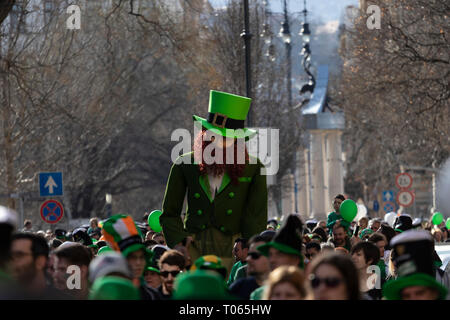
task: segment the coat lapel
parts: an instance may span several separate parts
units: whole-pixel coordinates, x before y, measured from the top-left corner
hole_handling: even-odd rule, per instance
[[[210,201],[210,202],[214,202],[213,201],[210,191],[210,187],[209,182],[207,175],[200,175],[199,178],[199,183],[201,187],[207,196]]]
[[[231,179],[227,172],[226,171],[223,177],[221,185],[217,193],[218,194],[225,189],[226,186],[230,183]]]

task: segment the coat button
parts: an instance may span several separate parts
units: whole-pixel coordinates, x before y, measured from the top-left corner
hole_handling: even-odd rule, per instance
[[[201,228],[203,231],[206,227],[206,225],[202,225]]]
[[[228,209],[227,211],[227,215],[231,215],[232,213],[232,209]]]
[[[229,195],[230,198],[233,198],[235,194],[233,193],[235,192],[230,192]]]
[[[200,194],[199,193],[195,193],[194,196],[197,200],[198,199],[200,198]]]
[[[221,226],[223,227],[220,227],[220,230],[223,232],[225,232],[225,227]]]
[[[202,215],[202,210],[198,210],[197,213],[198,215]]]

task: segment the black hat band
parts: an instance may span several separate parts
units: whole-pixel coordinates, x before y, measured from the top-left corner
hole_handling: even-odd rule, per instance
[[[245,121],[243,120],[232,119],[225,115],[220,113],[208,113],[208,117],[207,121],[217,127],[236,130],[234,129],[243,129]]]
[[[118,242],[118,244],[120,251],[122,251],[131,245],[136,244],[142,244],[142,240],[140,236],[138,234],[137,236],[133,236],[122,240]]]

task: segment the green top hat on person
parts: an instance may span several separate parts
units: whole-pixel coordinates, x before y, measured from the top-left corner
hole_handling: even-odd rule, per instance
[[[140,300],[140,295],[138,290],[133,284],[130,280],[121,277],[113,276],[106,276],[96,279],[91,289],[89,296],[89,300]]]
[[[439,299],[444,300],[447,294],[447,289],[438,282],[435,277],[436,270],[434,264],[434,245],[432,236],[426,230],[407,230],[396,236],[391,241],[391,245],[394,257],[393,261],[397,270],[398,278],[385,283],[383,287],[383,295],[389,300],[401,300],[403,289],[414,286],[421,286],[433,289],[437,291]]]
[[[197,270],[181,273],[175,280],[174,286],[173,299],[178,300],[236,300],[227,290],[222,277],[216,272],[209,270]]]
[[[113,216],[104,222],[102,230],[104,238],[115,251],[120,251],[126,258],[131,253],[139,250],[143,250],[148,261],[150,261],[152,254],[145,246],[142,241],[142,235],[131,216],[127,215],[119,214]]]
[[[257,247],[257,250],[261,252],[263,255],[268,256],[269,250],[271,247],[276,249],[283,253],[287,254],[296,255],[300,257],[300,262],[299,267],[303,268],[304,266],[303,256],[301,252],[303,240],[302,241],[303,228],[303,224],[300,218],[296,214],[292,214],[287,217],[284,224],[277,232],[272,241]]]
[[[244,124],[251,104],[251,99],[249,98],[219,91],[211,90],[210,95],[208,113],[207,119],[194,115],[194,121],[200,121],[203,127],[211,131],[224,137],[233,138],[244,138],[247,140],[256,134],[256,131],[246,128]]]

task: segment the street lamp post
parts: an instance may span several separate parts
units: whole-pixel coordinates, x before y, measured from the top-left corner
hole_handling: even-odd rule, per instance
[[[301,52],[303,56],[302,67],[308,75],[308,81],[300,90],[300,95],[305,95],[308,91],[311,95],[314,90],[316,81],[314,76],[310,70],[311,66],[311,52],[309,44],[311,34],[307,20],[306,0],[304,0],[304,9],[302,12],[304,15],[304,23],[302,24],[302,28],[299,34],[302,38],[303,44],[303,48]],[[287,0],[283,0],[284,8],[284,20],[281,24],[282,26],[279,35],[282,39],[285,45],[286,51],[286,63],[287,67],[286,74],[286,82],[288,98],[288,110],[289,112],[292,105],[292,61],[291,57],[292,53],[292,49],[290,27],[287,4]],[[266,22],[263,27],[263,31],[260,37],[264,37],[266,44],[269,44],[268,50],[266,54],[272,62],[275,60],[274,46],[272,42],[272,34],[269,26],[267,22],[267,18],[270,14],[270,10],[268,8],[268,0],[264,0],[264,4],[266,9]],[[295,212],[298,212],[298,201],[297,197],[298,191],[298,187],[296,174],[296,170],[293,169],[294,182],[295,206]],[[294,160],[295,166],[297,161],[297,151],[294,154]]]
[[[244,28],[240,36],[244,39],[245,57],[245,63],[246,85],[246,94],[248,98],[252,98],[251,70],[251,38],[252,36],[250,32],[249,13],[249,0],[244,0]],[[250,128],[252,125],[252,113],[250,108],[247,118],[247,123]]]
[[[291,53],[292,49],[291,44],[291,37],[289,21],[287,5],[287,0],[284,0],[284,20],[279,35],[282,38],[286,48],[287,71],[286,75],[287,79],[288,107],[288,111],[292,105],[292,78],[291,74],[292,70]]]
[[[303,48],[301,52],[303,59],[302,64],[305,71],[309,75],[309,80],[307,84],[303,85],[300,91],[301,96],[307,92],[313,93],[315,86],[316,82],[314,77],[310,70],[311,66],[311,52],[309,42],[310,44],[310,39],[311,33],[309,27],[309,23],[307,23],[307,19],[306,0],[304,0],[304,10],[302,11],[304,15],[304,22],[300,31],[299,35],[302,36],[303,42]]]
[[[284,8],[284,20],[282,23],[282,27],[280,31],[279,35],[282,39],[285,45],[286,51],[286,59],[287,65],[286,76],[286,80],[288,99],[288,106],[287,110],[289,111],[292,106],[292,62],[291,58],[292,52],[291,37],[289,20],[287,4],[287,0],[283,0]],[[298,190],[296,174],[296,170],[292,168],[292,174],[294,181],[294,204],[295,212],[298,212]],[[294,166],[296,166],[296,152],[294,152]]]

